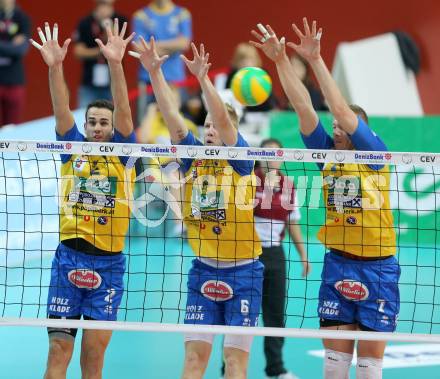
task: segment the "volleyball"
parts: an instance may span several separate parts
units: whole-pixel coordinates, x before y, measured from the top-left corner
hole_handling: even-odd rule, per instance
[[[264,103],[268,98],[272,90],[272,81],[267,72],[260,68],[254,67],[246,67],[237,71],[233,77],[231,83],[231,88],[234,95],[241,104],[247,106],[255,106]]]

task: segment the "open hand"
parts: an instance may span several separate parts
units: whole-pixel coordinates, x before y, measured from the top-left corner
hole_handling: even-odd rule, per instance
[[[304,35],[301,31],[295,24],[291,24],[294,31],[300,39],[300,44],[298,45],[290,42],[286,44],[292,48],[302,57],[309,62],[320,58],[320,41],[322,34],[322,28],[317,29],[316,21],[313,21],[311,31],[306,17],[303,18],[304,30]]]
[[[150,41],[149,45],[141,35],[140,42],[133,42],[132,44],[136,51],[129,51],[129,55],[139,59],[143,67],[150,73],[159,69],[169,56],[165,55],[160,57],[157,51],[157,48],[155,42],[154,37],[150,37]]]
[[[45,34],[39,26],[37,30],[42,44],[37,43],[34,39],[30,39],[30,43],[39,50],[46,64],[51,67],[62,64],[66,56],[68,47],[71,41],[70,38],[65,41],[61,48],[58,42],[58,26],[55,22],[52,33],[48,22],[46,22],[45,25]]]
[[[108,62],[121,63],[127,46],[134,37],[135,33],[133,33],[125,39],[124,38],[127,28],[127,24],[125,21],[121,30],[119,33],[119,20],[116,18],[113,23],[109,22],[106,23],[107,43],[105,44],[99,39],[95,39],[102,53]]]
[[[212,63],[208,63],[209,59],[209,53],[205,53],[204,45],[200,44],[199,52],[194,43],[191,43],[191,47],[193,51],[194,56],[192,61],[191,61],[183,55],[181,55],[181,59],[185,62],[190,72],[200,80],[204,78],[207,74]]]
[[[261,50],[267,57],[276,63],[277,62],[286,56],[285,42],[285,38],[283,37],[279,40],[270,25],[263,26],[262,24],[258,24],[257,26],[260,32],[260,33],[254,30],[251,31],[251,34],[260,42],[250,41],[250,44]]]

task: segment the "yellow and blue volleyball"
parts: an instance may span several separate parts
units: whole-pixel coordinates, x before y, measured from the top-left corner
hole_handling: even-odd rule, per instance
[[[237,71],[233,77],[231,83],[231,89],[235,97],[242,105],[249,106],[255,106],[264,103],[270,95],[272,90],[272,81],[267,72],[260,68],[254,67],[246,67]]]

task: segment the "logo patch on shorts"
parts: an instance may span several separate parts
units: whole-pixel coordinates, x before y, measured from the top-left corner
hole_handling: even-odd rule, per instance
[[[201,293],[207,298],[214,301],[227,301],[233,297],[233,289],[226,283],[222,281],[210,280],[204,283],[201,288]]]
[[[77,269],[71,270],[68,274],[68,280],[74,285],[79,288],[92,289],[97,289],[101,285],[102,279],[100,275],[96,272],[91,270],[85,269]]]
[[[345,298],[349,300],[356,301],[361,301],[367,299],[369,295],[369,291],[366,285],[358,281],[350,279],[345,279],[335,283],[335,287],[341,295]]]

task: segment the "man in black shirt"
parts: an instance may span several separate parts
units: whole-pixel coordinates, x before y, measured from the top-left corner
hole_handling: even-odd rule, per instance
[[[23,58],[27,51],[29,45],[28,40],[30,37],[30,21],[27,15],[15,4],[15,0],[2,0],[0,3],[0,127],[9,124],[15,124],[20,122],[25,103],[25,79],[23,62]]]
[[[105,27],[104,25],[106,21],[118,18],[120,25],[127,21],[126,17],[115,13],[114,6],[115,0],[95,0],[96,6],[92,13],[87,16],[80,21],[73,37],[74,44],[74,53],[77,58],[83,61],[83,70],[82,81],[78,96],[78,107],[85,107],[90,103],[98,99],[104,99],[111,100],[110,77],[107,63],[95,41],[96,38],[106,41]]]

